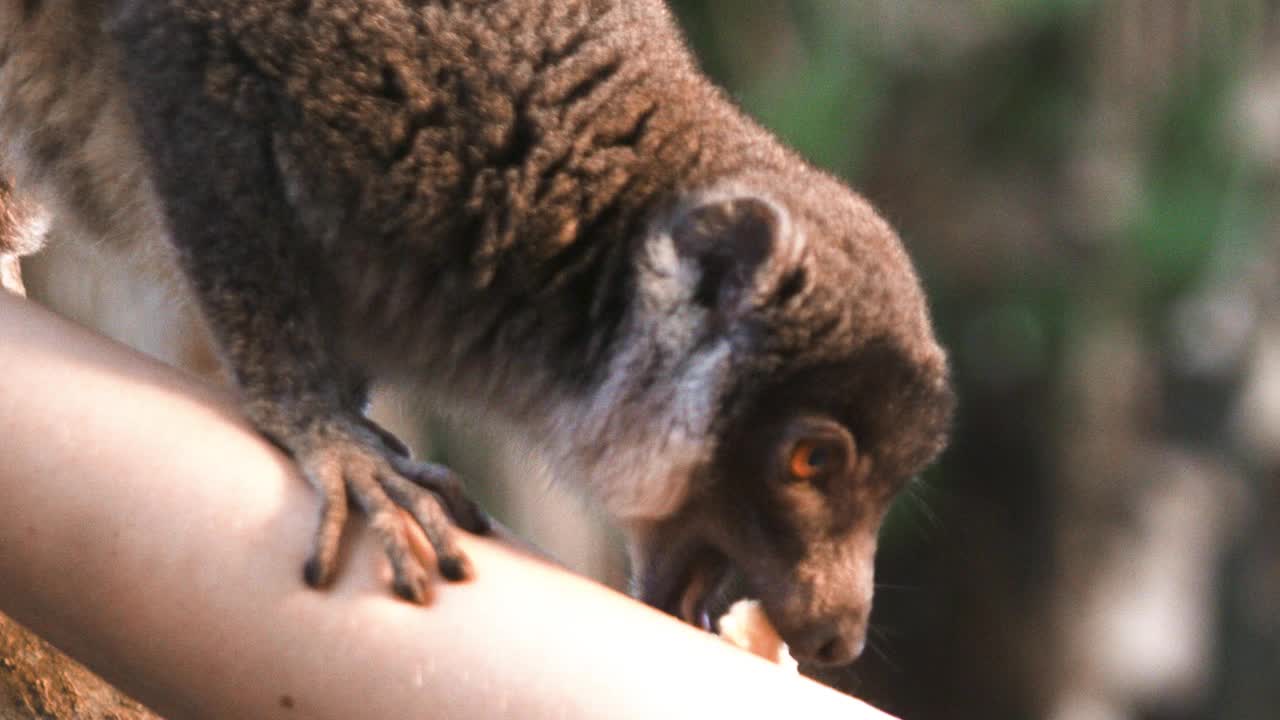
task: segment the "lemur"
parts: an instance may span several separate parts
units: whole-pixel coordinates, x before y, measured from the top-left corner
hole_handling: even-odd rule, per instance
[[[0,0],[0,158],[17,191],[79,234],[105,244],[166,244],[201,309],[253,425],[288,453],[322,498],[321,519],[303,575],[315,587],[330,583],[349,504],[364,513],[386,550],[398,595],[421,602],[432,573],[410,549],[400,507],[423,528],[447,580],[472,573],[455,531],[484,532],[488,522],[447,467],[412,460],[399,441],[363,416],[371,382],[411,380],[433,402],[477,416],[541,449],[558,477],[579,485],[615,519],[627,539],[638,598],[704,628],[714,601],[733,586],[758,599],[797,659],[819,664],[850,663],[862,650],[870,606],[877,531],[893,496],[944,448],[954,400],[944,351],[936,341],[921,284],[898,237],[866,200],[799,157],[746,116],[699,71],[665,4],[649,0]],[[30,233],[0,232],[0,255],[33,250]]]

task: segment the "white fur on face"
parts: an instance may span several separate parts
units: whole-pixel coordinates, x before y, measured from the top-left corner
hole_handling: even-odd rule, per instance
[[[748,196],[770,201],[739,183],[729,183],[689,197],[689,202],[656,221],[637,260],[636,301],[625,328],[620,352],[611,360],[607,379],[583,400],[566,404],[554,414],[549,434],[552,462],[567,474],[580,478],[595,498],[619,520],[656,521],[680,509],[689,494],[691,475],[716,450],[711,430],[732,370],[734,349],[729,332],[709,335],[712,311],[694,301],[703,270],[696,259],[680,256],[671,237],[671,228],[682,214],[701,204]],[[754,275],[755,294],[774,286],[785,270],[797,263],[805,245],[785,211],[777,206],[779,227],[772,258]]]
[[[608,510],[618,518],[656,520],[671,514],[682,506],[690,489],[690,476],[696,467],[708,460],[713,447],[709,432],[729,358],[728,342],[721,340],[712,348],[695,356],[667,390],[654,393],[647,405],[651,411],[637,413],[625,408],[617,424],[625,423],[630,426],[586,476],[588,485]],[[607,405],[610,390],[606,387],[599,396],[598,404]]]
[[[617,519],[659,519],[677,510],[688,496],[690,472],[706,460],[713,447],[708,433],[730,366],[730,342],[725,338],[706,339],[703,335],[709,313],[692,302],[700,271],[679,259],[667,234],[657,234],[650,242],[639,268],[637,304],[621,346],[626,348],[611,360],[607,379],[581,403],[572,403],[556,414],[552,423],[552,462],[581,479],[592,495]]]

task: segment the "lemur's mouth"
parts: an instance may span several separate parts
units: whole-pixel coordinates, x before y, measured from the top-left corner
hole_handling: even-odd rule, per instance
[[[665,611],[704,631],[715,633],[717,620],[726,613],[730,606],[737,600],[748,595],[741,575],[724,554],[708,546],[690,554],[688,562],[678,574],[668,597],[661,607]]]

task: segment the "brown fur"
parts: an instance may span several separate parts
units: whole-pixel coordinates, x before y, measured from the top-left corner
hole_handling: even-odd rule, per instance
[[[945,358],[932,335],[923,293],[898,238],[863,199],[794,155],[736,109],[696,69],[666,9],[658,0],[289,0],[124,0],[104,3],[0,2],[0,124],[18,182],[58,214],[74,215],[92,237],[169,238],[258,428],[290,452],[327,501],[308,578],[318,584],[330,578],[348,496],[385,538],[401,594],[421,598],[425,574],[397,537],[394,504],[404,505],[432,533],[446,576],[467,572],[442,519],[445,508],[466,527],[484,527],[449,473],[399,457],[398,444],[360,415],[371,377],[414,377],[438,402],[493,419],[544,451],[561,474],[580,481],[631,530],[642,596],[666,609],[691,557],[710,552],[740,570],[790,643],[808,658],[835,663],[857,655],[865,622],[875,530],[892,493],[942,449],[951,405]],[[843,428],[869,463],[844,468],[818,493],[777,492],[778,459],[807,417]]]

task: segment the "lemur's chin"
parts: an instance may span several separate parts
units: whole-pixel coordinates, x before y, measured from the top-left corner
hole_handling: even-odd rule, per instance
[[[725,554],[709,545],[700,545],[663,564],[663,567],[647,574],[639,595],[645,602],[706,632],[716,632],[718,619],[723,616],[734,602],[748,596],[741,574]]]

